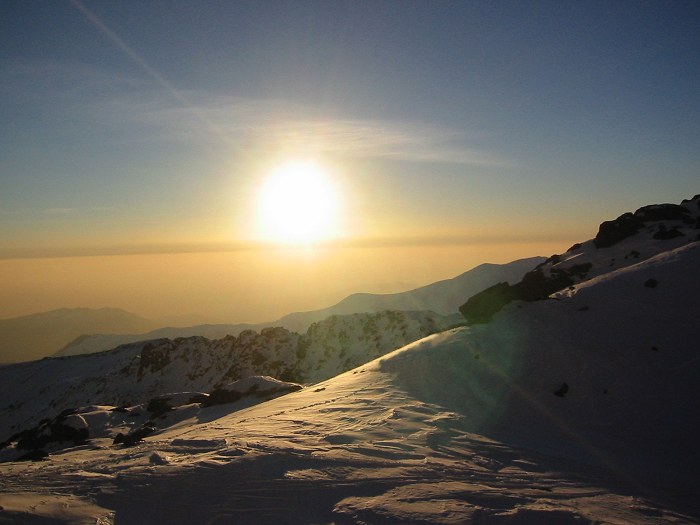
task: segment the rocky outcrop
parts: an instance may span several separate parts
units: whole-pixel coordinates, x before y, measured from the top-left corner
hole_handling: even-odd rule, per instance
[[[281,381],[271,377],[265,376],[255,376],[236,381],[212,391],[204,401],[202,405],[206,407],[235,402],[248,397],[254,397],[260,399],[271,399],[295,391],[299,390],[303,387],[298,384]]]
[[[499,312],[504,306],[516,299],[514,288],[507,283],[503,282],[495,285],[469,298],[465,304],[460,307],[460,312],[470,324],[479,324],[489,322],[495,313]]]
[[[76,409],[67,409],[54,418],[41,421],[38,425],[15,434],[4,443],[0,444],[0,448],[4,448],[11,442],[16,441],[15,448],[19,451],[25,451],[24,455],[20,456],[20,459],[30,459],[34,460],[47,455],[46,449],[53,449],[84,444],[89,436],[88,426],[84,418],[76,413]]]
[[[459,315],[445,317],[429,312],[409,312],[385,311],[368,314],[355,314],[344,316],[333,316],[321,322],[312,324],[305,335],[300,338],[297,353],[298,360],[296,369],[297,379],[304,382],[316,382],[329,378],[367,362],[411,342],[460,323]],[[400,340],[407,343],[398,344]]]
[[[628,212],[611,221],[603,221],[595,238],[588,242],[575,244],[563,254],[553,255],[530,272],[526,273],[521,281],[512,285],[502,282],[472,296],[460,307],[460,311],[468,322],[474,324],[489,322],[493,316],[509,303],[516,300],[531,301],[546,299],[551,295],[586,279],[642,261],[664,251],[676,248],[700,238],[700,194],[679,204],[663,204],[644,206],[633,213]]]
[[[55,418],[42,420],[38,425],[18,432],[0,444],[0,462],[29,460],[36,461],[45,459],[55,452],[103,438],[111,438],[114,446],[129,447],[137,445],[151,434],[170,427],[186,419],[212,413],[207,411],[210,407],[237,403],[228,409],[233,411],[248,407],[302,389],[302,385],[280,381],[267,376],[254,376],[230,383],[209,393],[195,392],[182,392],[160,395],[140,405],[114,407],[103,405],[91,405],[76,409],[66,409]]]
[[[690,200],[684,200],[681,205],[669,204],[664,204],[645,206],[632,213],[628,212],[611,221],[606,221],[601,224],[598,232],[593,241],[597,248],[603,248],[612,246],[638,233],[648,223],[652,222],[661,223],[658,227],[666,231],[666,225],[663,221],[681,223],[688,226],[698,227],[697,218],[693,212],[693,208],[697,210],[697,206],[700,201],[700,196],[696,196]],[[661,234],[655,239],[669,239],[675,236],[683,235],[677,228],[673,228],[671,236],[665,236]]]
[[[591,263],[575,264],[568,268],[552,268],[548,276],[544,274],[542,268],[538,268],[526,274],[522,281],[512,286],[507,283],[500,283],[485,290],[473,296],[461,307],[460,311],[467,321],[473,324],[489,322],[493,315],[499,311],[506,305],[515,300],[533,301],[545,299],[550,295],[571,285],[578,280],[585,278],[592,265]],[[554,256],[551,261],[557,261],[560,256]]]

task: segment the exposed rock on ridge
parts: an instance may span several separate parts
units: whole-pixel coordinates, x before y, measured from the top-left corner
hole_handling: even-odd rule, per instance
[[[487,322],[508,303],[517,300],[531,301],[545,299],[552,294],[582,281],[612,270],[628,266],[654,256],[659,253],[685,245],[700,238],[700,194],[689,200],[683,200],[680,205],[664,204],[644,206],[633,213],[626,213],[613,220],[602,223],[595,238],[590,241],[572,246],[565,254],[554,255],[528,273],[517,284],[498,283],[469,298],[460,308],[462,315],[472,324]]]

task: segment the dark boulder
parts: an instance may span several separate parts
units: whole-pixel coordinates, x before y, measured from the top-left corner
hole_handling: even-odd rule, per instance
[[[35,427],[23,431],[18,434],[16,448],[23,450],[37,450],[45,448],[50,444],[54,444],[67,443],[74,446],[81,445],[85,443],[89,437],[89,430],[87,424],[83,418],[72,411],[64,411],[57,417],[52,420],[45,420]]]
[[[700,211],[700,194],[696,194],[693,198],[688,200],[684,199],[681,203],[681,205],[692,205],[694,201],[697,210]]]
[[[494,314],[501,310],[505,306],[516,298],[515,290],[506,282],[502,282],[492,286],[469,298],[459,309],[461,313],[469,323],[476,324],[489,322]]]
[[[242,393],[235,391],[223,389],[216,389],[210,392],[208,397],[202,404],[202,406],[207,407],[223,404],[231,403],[235,402],[239,400],[243,397]]]
[[[546,266],[550,264],[553,265],[560,263],[563,255],[555,254],[548,258],[544,261],[537,265],[534,269],[537,269]]]
[[[681,221],[687,224],[691,224],[695,221],[686,207],[674,204],[660,204],[645,206],[635,211],[634,216],[645,222],[672,221]]]
[[[155,425],[149,421],[140,427],[127,434],[120,433],[113,439],[113,444],[122,444],[126,447],[134,446],[144,438],[154,432],[156,429]]]
[[[601,224],[593,244],[598,248],[610,247],[625,239],[634,235],[648,222],[671,221],[679,221],[685,224],[694,224],[696,220],[685,206],[671,204],[661,204],[641,207],[633,213],[626,213],[611,221],[606,221]],[[657,239],[674,238],[672,237],[655,237]],[[680,232],[669,235],[678,236]]]
[[[170,399],[166,397],[161,397],[150,400],[146,408],[147,411],[152,413],[153,417],[157,417],[166,413],[169,411],[173,410],[173,408],[169,403]]]
[[[15,460],[17,461],[39,461],[46,460],[49,455],[45,450],[39,449],[35,449],[37,450],[32,450],[22,455]]]
[[[202,404],[206,403],[209,397],[209,395],[205,393],[198,393],[189,398],[189,403],[197,403]]]
[[[617,219],[601,223],[597,234],[593,241],[596,248],[603,248],[612,246],[623,240],[637,234],[643,225],[643,220],[633,214],[628,212],[618,217]]]
[[[664,223],[661,223],[653,236],[653,239],[660,240],[667,240],[679,237],[685,235],[675,227],[673,228],[667,229]]]
[[[550,271],[550,276],[545,276],[541,269],[537,269],[527,273],[520,282],[512,286],[515,292],[515,299],[529,301],[545,299],[550,295],[567,287],[575,283],[574,278],[584,278],[592,266],[591,262],[572,266],[568,268],[552,268]]]
[[[555,391],[552,393],[556,396],[563,398],[565,397],[569,390],[569,385],[565,382],[563,382],[559,388]]]
[[[584,263],[565,268],[551,268],[549,277],[545,275],[540,267],[527,273],[520,282],[512,286],[504,282],[493,286],[471,297],[460,307],[460,311],[467,321],[472,324],[476,324],[489,322],[494,314],[501,310],[504,306],[515,300],[533,301],[545,299],[554,293],[574,284],[576,278],[580,280],[584,278],[592,267],[592,263]]]

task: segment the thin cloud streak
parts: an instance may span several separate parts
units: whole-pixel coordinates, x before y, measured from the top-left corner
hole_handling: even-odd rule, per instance
[[[308,120],[285,121],[273,124],[263,131],[284,143],[289,142],[301,144],[310,143],[323,152],[365,157],[385,158],[409,161],[481,165],[490,166],[503,166],[509,163],[495,156],[465,145],[468,139],[465,133],[449,130],[414,122],[395,122],[380,120],[340,119],[330,120],[314,119]]]
[[[301,154],[333,154],[366,158],[379,158],[409,161],[502,167],[513,167],[515,162],[469,144],[484,139],[483,135],[439,127],[420,122],[354,118],[331,118],[314,115],[312,110],[297,107],[280,100],[260,100],[235,97],[209,97],[201,95],[190,99],[197,100],[197,114],[221,133],[225,134],[229,143],[245,144],[242,148],[270,150],[287,150]],[[163,134],[177,140],[187,140],[206,135],[207,130],[194,125],[187,109],[147,103],[138,104],[138,109],[127,101],[121,101],[125,106],[119,113],[131,112],[134,118],[161,128]]]
[[[310,113],[302,108],[292,108],[282,101],[269,101],[238,98],[203,97],[180,90],[148,63],[130,46],[79,0],[71,0],[71,4],[97,29],[154,81],[163,88],[179,106],[172,108],[151,109],[144,114],[142,104],[126,103],[126,109],[138,119],[148,115],[167,129],[167,133],[180,138],[192,137],[195,132],[201,136],[213,136],[235,150],[242,150],[249,146],[256,148],[290,149],[298,154],[335,154],[371,158],[379,158],[418,162],[443,163],[492,167],[515,167],[513,162],[500,156],[470,145],[468,133],[428,125],[418,122],[405,122],[376,119],[341,119],[318,117],[290,117],[290,108],[295,115]]]
[[[99,214],[112,211],[116,208],[112,207],[89,207],[85,208],[65,207],[54,207],[41,210],[41,213],[45,215],[72,215],[95,214]],[[27,212],[32,214],[35,212]]]
[[[161,86],[169,93],[193,116],[211,132],[221,138],[225,138],[225,134],[220,131],[212,121],[208,120],[190,101],[185,95],[148,63],[135,51],[118,35],[113,31],[79,0],[71,0],[71,4],[84,15],[87,20],[98,30],[109,39],[112,43],[129,57],[152,79]]]
[[[77,213],[79,211],[75,208],[51,208],[47,209],[43,209],[42,213],[48,215],[72,215]]]
[[[188,243],[164,243],[100,246],[28,248],[0,249],[0,260],[119,256],[138,255],[202,253],[251,252],[286,252],[298,250],[334,250],[383,249],[428,247],[520,245],[557,242],[570,242],[571,235],[552,235],[540,234],[531,236],[497,235],[486,237],[470,235],[359,238],[334,240],[309,246],[302,246],[291,244],[276,244],[252,241],[238,242]]]

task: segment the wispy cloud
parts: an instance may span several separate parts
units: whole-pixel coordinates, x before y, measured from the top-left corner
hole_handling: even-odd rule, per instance
[[[346,116],[330,116],[321,114],[314,108],[279,99],[259,99],[192,91],[180,92],[175,98],[170,91],[143,79],[117,75],[88,65],[47,62],[37,62],[28,64],[3,64],[3,74],[12,76],[17,89],[13,97],[30,98],[39,107],[57,111],[56,107],[63,107],[74,120],[83,119],[102,130],[112,126],[128,131],[125,136],[147,141],[219,142],[234,151],[294,151],[300,154],[331,154],[367,158],[381,158],[407,161],[502,167],[512,167],[517,163],[497,152],[498,146],[492,145],[497,137],[463,128],[456,129],[420,121]],[[36,88],[50,83],[52,89]]]
[[[263,130],[259,138],[271,137],[276,141],[283,143],[296,143],[300,146],[307,144],[318,151],[364,157],[387,158],[412,161],[486,165],[503,165],[505,160],[468,145],[469,140],[466,133],[437,127],[417,122],[400,122],[371,119],[309,119],[307,120],[290,120],[273,123]]]
[[[40,214],[48,216],[76,216],[97,215],[106,213],[116,209],[113,207],[87,207],[83,208],[69,207],[52,207],[40,210]],[[33,210],[25,210],[19,211],[12,212],[13,215],[24,214],[34,214],[37,212]],[[3,213],[9,215],[10,213]]]
[[[497,152],[498,146],[492,146],[495,137],[464,128],[455,129],[419,121],[362,117],[354,115],[332,116],[321,114],[315,108],[280,99],[257,99],[199,91],[178,91],[163,79],[155,84],[146,79],[115,74],[97,67],[80,64],[41,61],[21,64],[0,64],[4,76],[13,78],[14,92],[6,95],[54,111],[63,108],[75,120],[84,119],[99,129],[115,126],[127,131],[126,136],[150,141],[173,140],[189,142],[219,142],[234,151],[260,151],[289,150],[304,154],[333,154],[367,158],[380,158],[406,161],[504,167],[514,167],[514,161]]]
[[[366,118],[335,118],[316,114],[313,109],[300,107],[280,100],[260,100],[235,97],[213,97],[189,94],[188,98],[196,105],[186,107],[151,103],[120,110],[120,114],[131,113],[133,118],[158,126],[173,138],[186,139],[215,137],[239,149],[274,148],[321,154],[326,153],[359,157],[396,159],[409,161],[497,166],[512,166],[514,162],[476,145],[485,138],[482,134],[446,128],[421,122]]]
[[[332,119],[300,117],[292,118],[275,118],[268,111],[279,109],[267,101],[236,99],[232,101],[208,99],[207,103],[201,104],[201,97],[178,89],[79,0],[71,0],[72,5],[86,17],[88,21],[119,49],[141,68],[144,73],[164,89],[171,101],[175,101],[188,122],[187,129],[202,128],[205,133],[209,133],[234,145],[240,145],[243,132],[257,143],[264,142],[287,147],[291,144],[318,153],[329,153],[368,157],[391,158],[410,161],[499,166],[512,164],[504,159],[470,145],[464,132],[442,129],[415,122],[398,122],[369,119]]]

